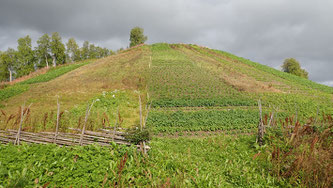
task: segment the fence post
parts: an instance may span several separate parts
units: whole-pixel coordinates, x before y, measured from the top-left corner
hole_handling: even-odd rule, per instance
[[[56,142],[58,134],[59,126],[59,121],[60,109],[59,96],[57,99],[57,115],[56,130],[54,140],[55,145],[56,143]]]
[[[22,105],[21,110],[21,115],[19,127],[16,137],[14,144],[17,145],[21,144],[20,143],[20,136],[22,128],[23,123],[25,116],[30,108],[32,104],[32,102],[28,107],[26,111],[24,113],[25,105],[25,104]]]
[[[116,118],[119,118],[119,107],[117,107],[117,111],[116,115],[114,128],[112,140],[114,141],[115,139],[117,125],[119,120]]]
[[[262,111],[261,100],[259,99],[258,103],[260,115],[260,120],[258,126],[258,130],[257,141],[259,144],[260,147],[263,143],[263,139],[264,131],[263,129],[264,125],[263,126]]]
[[[19,127],[16,137],[14,144],[17,145],[21,144],[20,143],[20,137],[21,129],[23,122],[23,117],[25,105],[23,104],[21,108],[21,114]]]
[[[139,92],[139,103],[140,117],[140,124],[141,132],[143,128],[142,121],[142,110],[141,97]]]
[[[93,101],[89,109],[89,103],[87,104],[87,108],[86,113],[85,120],[82,130],[79,142],[79,143],[82,147],[83,138],[85,131],[86,125],[90,111],[95,101]]]

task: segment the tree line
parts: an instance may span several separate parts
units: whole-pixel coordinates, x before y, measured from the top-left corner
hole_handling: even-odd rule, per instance
[[[34,49],[32,46],[32,41],[29,35],[18,39],[18,43],[17,50],[10,48],[3,52],[0,51],[0,81],[11,81],[22,76],[27,75],[31,72],[35,71],[38,69],[51,66],[55,67],[62,64],[89,59],[101,58],[114,54],[111,50],[97,46],[86,41],[84,42],[82,47],[79,46],[74,38],[69,38],[67,43],[65,45],[62,41],[62,38],[58,32],[55,32],[50,36],[46,33],[37,40],[37,45]]]

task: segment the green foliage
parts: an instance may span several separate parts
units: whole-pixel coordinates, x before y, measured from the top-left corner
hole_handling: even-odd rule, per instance
[[[0,145],[0,150],[2,154],[0,156],[0,185],[6,186],[15,185],[25,187],[42,186],[49,182],[52,183],[48,186],[68,187],[67,186],[79,187],[82,185],[86,186],[99,187],[102,185],[106,173],[109,173],[109,179],[115,181],[116,181],[112,171],[117,172],[118,161],[126,152],[132,157],[134,152],[136,152],[134,148],[127,147],[114,144],[109,147],[104,147],[93,145],[82,147],[60,147],[51,144],[47,145],[38,145],[34,144],[28,145],[24,144],[20,146],[6,145]],[[133,166],[129,168],[134,170],[134,161],[133,160],[128,163]]]
[[[58,64],[64,64],[66,59],[65,50],[65,46],[62,42],[62,39],[58,32],[56,32],[52,33],[52,34],[50,46],[52,54],[53,62],[53,66],[56,66]]]
[[[152,138],[150,130],[148,128],[144,128],[141,130],[140,128],[136,127],[128,130],[127,131],[128,135],[125,135],[126,139],[128,139],[131,143],[135,144],[139,144],[144,141],[148,141]]]
[[[5,52],[1,54],[1,65],[2,69],[6,72],[1,73],[2,77],[9,76],[8,80],[11,82],[12,81],[14,76],[14,72],[17,66],[18,66],[17,53],[18,52],[11,48],[7,48],[9,49]]]
[[[134,148],[112,144],[109,148],[93,145],[88,146],[64,147],[49,145],[24,144],[19,146],[7,145],[0,145],[0,185],[6,187],[20,181],[24,187],[38,187],[50,182],[49,187],[82,187],[89,186],[93,187],[112,186],[116,184],[120,187],[161,187],[166,184],[175,187],[272,187],[286,186],[285,181],[272,177],[263,167],[269,165],[269,161],[253,160],[253,156],[258,152],[252,145],[255,140],[254,136],[220,136],[205,138],[190,138],[171,139],[165,138],[153,139],[150,144],[151,149],[145,158]],[[120,163],[125,163],[122,169]]]
[[[308,72],[306,72],[303,68],[302,70],[300,64],[296,59],[292,58],[286,58],[282,66],[283,71],[289,73],[293,74],[297,76],[303,77],[304,78],[308,78]]]
[[[258,123],[259,116],[258,111],[252,110],[241,110],[237,109],[235,110],[204,110],[184,112],[182,111],[170,112],[156,111],[150,112],[149,116],[147,120],[147,125],[157,132],[163,132],[186,131],[204,131],[227,130],[232,130],[236,129],[240,130],[251,129],[256,127]],[[280,112],[279,116],[283,116],[284,114]]]
[[[38,46],[36,48],[36,54],[39,61],[38,67],[42,67],[49,66],[50,52],[50,38],[48,34],[44,34],[44,35],[40,37],[37,41]]]
[[[25,36],[27,37],[20,38],[18,39],[17,56],[18,66],[17,64],[16,71],[17,77],[21,77],[21,76],[29,74],[29,73],[34,71],[34,52],[32,49],[31,39],[29,35]]]
[[[70,38],[66,44],[67,48],[67,54],[71,62],[80,60],[79,47],[74,38]]]
[[[130,35],[130,47],[136,46],[137,45],[142,44],[147,40],[147,36],[144,36],[143,32],[145,31],[141,28],[139,27],[135,27],[131,30]]]
[[[20,94],[28,90],[29,88],[29,86],[27,85],[12,85],[14,86],[10,86],[3,89],[0,89],[0,101],[3,101],[9,98]]]

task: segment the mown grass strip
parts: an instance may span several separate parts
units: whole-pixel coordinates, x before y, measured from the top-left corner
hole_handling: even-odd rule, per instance
[[[29,89],[29,85],[12,85],[14,86],[7,87],[1,90],[0,91],[0,101],[3,101],[7,99],[16,95],[18,95],[28,90]]]
[[[52,68],[46,73],[35,77],[19,83],[20,84],[32,84],[36,83],[47,82],[60,76],[65,74],[82,66],[91,63],[89,62],[83,62],[79,63],[71,64],[65,66],[61,66],[53,68]]]
[[[29,79],[16,84],[5,88],[0,90],[0,101],[3,101],[12,97],[20,94],[28,90],[31,87],[28,85],[32,84],[44,82],[47,82],[58,77],[78,68],[82,66],[91,63],[89,62],[81,62],[79,63],[71,64],[63,66],[52,68],[46,73]]]

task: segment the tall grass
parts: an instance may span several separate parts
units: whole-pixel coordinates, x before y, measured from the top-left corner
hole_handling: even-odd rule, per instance
[[[269,152],[264,158],[268,157],[271,159],[272,167],[272,172],[276,177],[285,179],[294,186],[315,187],[331,187],[333,182],[333,158],[332,160],[333,152],[333,121],[331,115],[327,115],[323,114],[323,120],[315,124],[314,120],[310,119],[308,123],[302,126],[299,122],[293,123],[292,118],[287,118],[280,126],[270,129],[267,135],[266,140]]]

